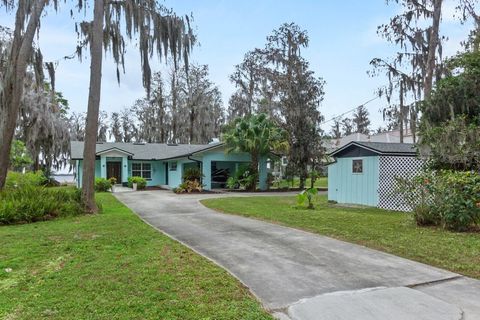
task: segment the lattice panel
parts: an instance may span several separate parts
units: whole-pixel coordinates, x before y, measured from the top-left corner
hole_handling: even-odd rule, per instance
[[[397,185],[395,177],[400,177],[405,178],[412,177],[418,173],[424,163],[423,160],[413,157],[385,156],[380,156],[379,173],[379,184],[378,193],[379,197],[378,208],[401,211],[412,211],[411,207],[407,204],[397,190]]]

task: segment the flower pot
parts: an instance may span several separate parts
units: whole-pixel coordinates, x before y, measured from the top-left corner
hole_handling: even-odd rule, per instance
[[[133,191],[137,191],[137,183],[132,183]]]
[[[111,192],[114,193],[115,193],[115,185],[112,185],[111,188]]]

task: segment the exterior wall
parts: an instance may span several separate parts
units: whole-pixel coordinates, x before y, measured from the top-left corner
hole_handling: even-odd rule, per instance
[[[211,163],[214,161],[223,162],[221,161],[230,162],[235,162],[239,163],[244,162],[250,162],[251,160],[250,155],[246,153],[235,153],[227,154],[223,152],[219,152],[218,150],[211,150],[213,151],[205,152],[195,158],[202,161],[202,170],[204,177],[203,183],[206,190],[211,190],[212,186],[211,185]],[[268,172],[267,167],[267,157],[260,159],[259,168],[259,186],[261,190],[266,190],[267,186],[267,176]]]
[[[182,178],[183,174],[184,164],[190,163],[194,163],[195,162],[186,158],[182,158],[180,159],[176,159],[168,161],[168,186],[173,189],[174,188],[178,187],[182,182]],[[171,170],[172,168],[172,163],[176,163],[177,166],[175,171]]]
[[[167,185],[166,167],[168,162],[168,186],[171,188],[177,188],[182,182],[182,177],[185,164],[195,164],[195,161],[185,158],[176,159],[167,161],[159,160],[146,161],[144,160],[129,160],[127,155],[116,151],[101,154],[99,159],[95,161],[95,177],[100,177],[107,178],[107,162],[112,161],[122,161],[122,183],[126,183],[132,174],[132,163],[142,162],[150,163],[152,168],[152,179],[147,181],[147,186]],[[212,161],[223,162],[227,162],[221,165],[229,166],[237,170],[240,163],[248,163],[251,161],[249,153],[239,153],[225,154],[221,148],[209,151],[196,155],[195,159],[202,162],[202,170],[204,177],[203,183],[206,190],[211,190],[211,167]],[[267,176],[268,172],[267,165],[267,158],[260,158],[259,167],[259,188],[264,191],[267,187]],[[76,161],[77,175],[77,185],[81,187],[82,173],[82,160]],[[170,168],[172,163],[177,163],[177,170],[173,172]]]
[[[79,187],[80,188],[82,184],[83,172],[83,160],[76,160],[76,168],[77,178],[76,176],[77,187]],[[101,173],[101,164],[100,160],[96,160],[95,163],[95,177],[100,177]]]
[[[126,157],[122,157],[121,159],[116,158],[106,157],[104,161],[102,161],[102,156],[101,159],[95,161],[95,177],[102,177],[106,178],[106,163],[109,161],[122,161],[122,183],[126,183],[131,175],[132,170],[132,163],[137,162],[146,162],[151,163],[152,169],[152,179],[147,181],[147,186],[166,185],[165,172],[165,165],[163,161],[142,161],[130,160]],[[82,178],[82,167],[83,160],[77,160],[75,165],[77,172],[77,186],[81,188]],[[105,167],[101,166],[105,163]]]
[[[124,153],[116,151],[110,151],[100,155],[100,175],[95,174],[98,177],[107,178],[108,180],[107,173],[107,162],[121,162],[121,168],[122,172],[121,175],[122,181],[116,183],[127,183],[129,175],[128,174],[128,156]]]
[[[133,160],[128,160],[128,168],[127,170],[125,182],[127,182],[129,177],[133,176],[132,175],[132,164],[135,163],[150,163],[151,165],[151,179],[147,181],[147,186],[152,186],[165,185],[166,183],[165,169],[165,165],[163,161],[153,161]]]
[[[411,211],[412,209],[409,204],[407,204],[402,196],[397,192],[397,178],[409,178],[414,176],[419,173],[425,161],[415,157],[383,156],[381,156],[379,166],[379,189],[378,187],[379,201],[378,206],[384,209],[402,211]]]
[[[379,156],[369,156],[367,157],[353,157],[337,158],[338,161],[328,166],[328,199],[339,203],[358,204],[372,206],[378,206],[378,200],[379,160]],[[352,160],[363,159],[363,173],[352,173]]]

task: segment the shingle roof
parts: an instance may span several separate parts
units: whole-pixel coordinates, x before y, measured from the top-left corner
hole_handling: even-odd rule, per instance
[[[107,151],[111,149],[125,152],[132,155],[132,158],[136,160],[149,160],[153,159],[158,160],[163,160],[184,157],[203,151],[209,150],[222,145],[222,143],[215,143],[204,145],[182,144],[175,145],[151,143],[140,144],[134,143],[123,143],[105,142],[105,143],[96,143],[96,153],[99,153]],[[71,141],[71,159],[74,160],[82,159],[83,157],[84,142],[75,141]]]
[[[341,147],[329,154],[332,156],[334,156],[340,152],[352,147],[359,147],[371,151],[380,155],[416,155],[417,151],[414,144],[406,143],[397,143],[375,142],[369,142],[353,141],[344,146]]]

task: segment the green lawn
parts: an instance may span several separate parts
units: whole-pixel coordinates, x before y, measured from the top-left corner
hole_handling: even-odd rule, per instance
[[[326,196],[318,196],[315,210],[296,209],[294,197],[262,197],[210,199],[201,201],[206,206],[223,212],[245,216],[273,222],[363,245],[404,257],[480,279],[480,233],[455,233],[436,228],[425,228],[417,227],[409,214],[387,211],[375,208],[349,208],[327,203]]]
[[[317,188],[327,188],[328,186],[328,177],[321,177],[317,179],[316,180],[314,186]],[[276,183],[274,183],[273,188],[283,188],[292,187],[292,182],[290,181],[285,180],[281,180],[279,185],[278,187]],[[294,178],[293,183],[293,188],[298,188],[299,186],[299,178]],[[310,187],[311,182],[311,178],[307,178],[306,183],[306,187]]]
[[[103,204],[104,213],[98,215],[74,217],[32,224],[0,227],[0,319],[271,319],[245,287],[225,271],[182,245],[163,235],[144,223],[110,194],[99,194],[98,199]]]

